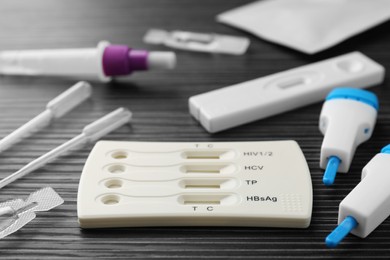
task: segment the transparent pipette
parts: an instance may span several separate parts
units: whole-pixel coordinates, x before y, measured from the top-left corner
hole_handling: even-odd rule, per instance
[[[0,181],[0,189],[12,182],[43,166],[49,162],[69,151],[78,148],[82,145],[93,142],[104,136],[114,130],[129,122],[131,118],[131,112],[127,109],[123,108],[119,108],[114,111],[101,118],[94,122],[84,127],[81,134],[78,135],[47,153],[34,160],[26,165],[16,172],[8,176]]]
[[[91,96],[92,89],[89,83],[82,81],[77,83],[67,90],[49,102],[46,106],[46,110],[41,113],[31,120],[17,129],[7,136],[0,140],[0,153],[4,151],[23,139],[44,128],[50,124],[53,119],[61,117],[70,111]]]

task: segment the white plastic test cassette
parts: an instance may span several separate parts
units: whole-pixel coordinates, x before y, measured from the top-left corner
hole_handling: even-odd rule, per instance
[[[206,130],[213,133],[291,110],[323,100],[334,87],[343,87],[364,88],[381,83],[384,78],[385,68],[359,52],[354,52],[348,54],[275,74],[194,96],[189,99],[189,106],[190,112],[201,124]]]
[[[80,225],[84,228],[153,226],[247,226],[304,228],[310,225],[312,207],[312,187],[310,173],[304,155],[295,141],[245,142],[198,143],[163,143],[102,141],[97,143],[90,154],[83,170],[79,186],[77,207]]]

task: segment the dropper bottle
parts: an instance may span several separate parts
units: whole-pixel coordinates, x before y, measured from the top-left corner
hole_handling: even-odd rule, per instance
[[[0,74],[9,75],[51,76],[72,77],[84,79],[97,79],[103,82],[108,82],[114,77],[126,76],[136,71],[159,70],[173,69],[176,64],[176,56],[174,52],[166,51],[161,52],[157,51],[150,51],[133,49],[125,45],[113,45],[106,41],[101,41],[96,48],[54,49],[30,50],[0,51]]]

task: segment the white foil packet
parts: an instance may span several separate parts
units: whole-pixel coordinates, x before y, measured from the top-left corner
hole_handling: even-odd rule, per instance
[[[384,22],[390,18],[390,0],[262,0],[225,12],[217,16],[217,21],[236,27],[249,32],[259,37],[297,50],[309,54],[313,54],[333,46],[347,39],[379,24]]]

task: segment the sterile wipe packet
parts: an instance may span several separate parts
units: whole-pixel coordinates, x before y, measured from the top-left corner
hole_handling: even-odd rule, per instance
[[[377,25],[384,22],[390,18],[390,0],[276,0],[262,0],[225,12],[217,16],[217,21],[236,27],[254,34],[259,37],[309,54],[313,54],[333,46],[351,37]]]

